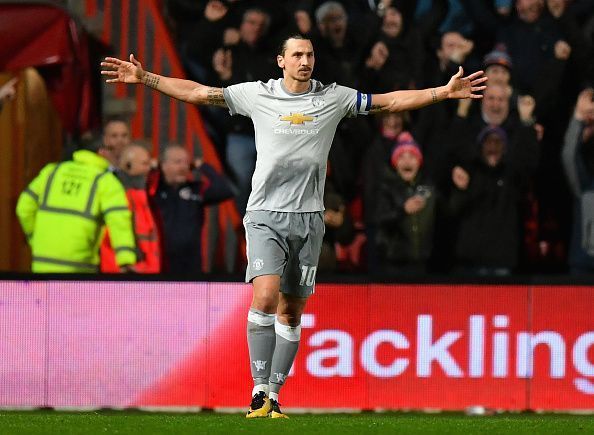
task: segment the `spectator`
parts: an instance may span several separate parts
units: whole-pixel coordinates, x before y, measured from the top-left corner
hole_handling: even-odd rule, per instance
[[[100,155],[109,161],[109,170],[115,172],[119,167],[119,160],[123,149],[131,143],[131,138],[129,126],[126,120],[120,117],[111,117],[104,123],[103,132],[103,141],[98,153]]]
[[[537,166],[539,155],[536,141],[518,142],[511,147],[506,133],[501,127],[487,126],[479,134],[476,142],[480,153],[471,161],[463,166],[456,166],[452,171],[452,180],[455,186],[451,193],[450,202],[451,211],[457,218],[459,224],[455,246],[456,269],[458,273],[483,276],[488,275],[502,276],[511,274],[518,262],[518,254],[520,246],[520,203],[526,188],[527,179]]]
[[[232,193],[225,179],[216,172],[210,165],[202,163],[192,175],[190,163],[190,157],[186,149],[179,145],[170,145],[163,151],[161,159],[161,171],[150,178],[148,190],[161,217],[163,225],[163,244],[164,248],[163,271],[174,274],[187,275],[201,273],[202,255],[202,231],[205,214],[205,206],[217,203],[232,197]]]
[[[346,10],[341,4],[335,1],[326,1],[316,9],[315,15],[319,38],[314,41],[316,64],[316,78],[323,82],[329,83],[336,82],[342,85],[355,87],[359,80],[359,70],[363,60],[363,49],[366,43],[359,34],[355,35],[350,25]],[[330,152],[329,159],[335,169],[333,176],[337,192],[342,196],[345,201],[349,202],[360,195],[357,183],[360,178],[366,145],[372,141],[372,134],[369,123],[361,118],[341,119]]]
[[[452,123],[449,134],[450,150],[456,160],[463,161],[468,158],[472,159],[476,152],[475,140],[478,135],[486,126],[500,126],[505,132],[513,149],[518,142],[535,142],[540,140],[542,136],[542,129],[535,121],[536,104],[534,97],[527,95],[519,96],[517,100],[517,110],[511,114],[510,101],[510,88],[497,84],[490,84],[485,91],[479,111],[471,112],[469,104],[459,104],[457,114]]]
[[[379,269],[382,274],[397,274],[414,275],[424,273],[431,253],[436,206],[436,193],[434,187],[420,171],[423,160],[421,150],[408,131],[399,134],[390,159],[391,166],[387,166],[381,174],[378,196],[377,228],[376,243],[378,251]]]
[[[209,0],[206,5],[201,18],[190,27],[187,28],[187,35],[181,35],[180,41],[181,45],[180,51],[192,78],[204,81],[208,80],[212,74],[212,62],[213,56],[217,49],[223,46],[228,46],[235,45],[238,41],[238,34],[237,29],[233,28],[233,23],[229,11],[229,6],[227,1],[219,0]]]
[[[533,95],[537,103],[537,117],[541,119],[554,111],[557,94],[560,90],[566,62],[571,54],[571,47],[565,39],[559,23],[555,21],[551,15],[546,13],[543,0],[517,0],[516,5],[517,14],[506,26],[499,29],[498,42],[504,45],[513,62],[515,83],[520,93]]]
[[[109,230],[116,255],[115,261],[120,270],[128,270],[136,261],[136,252],[131,217],[124,189],[113,173],[108,171],[109,162],[95,152],[99,147],[99,143],[92,143],[87,150],[76,151],[73,155],[73,160],[59,163],[51,163],[45,166],[19,197],[16,212],[32,250],[32,272],[97,272],[99,268],[99,246],[102,238],[104,222]]]
[[[265,46],[264,42],[270,18],[266,13],[258,9],[248,9],[243,15],[243,19],[240,28],[240,43],[231,48],[222,48],[216,51],[213,60],[213,66],[218,75],[221,86],[227,86],[245,81],[266,80],[277,74],[276,65],[271,62],[275,59]],[[244,215],[249,195],[251,191],[251,179],[256,163],[256,151],[253,125],[249,119],[242,117],[228,117],[226,148],[226,160],[231,170],[235,180],[238,192],[236,202],[240,215]]]
[[[560,147],[577,94],[585,86],[591,86],[594,68],[594,3],[590,0],[422,0],[417,2],[340,0],[336,3],[323,0],[286,2],[271,0],[165,0],[164,5],[179,5],[171,9],[182,23],[177,37],[182,54],[190,52],[203,69],[199,74],[214,75],[212,53],[223,46],[217,65],[232,70],[241,69],[258,55],[237,61],[234,51],[241,40],[239,31],[243,11],[260,7],[271,17],[270,26],[266,26],[266,46],[274,43],[283,36],[298,33],[315,39],[316,77],[328,83],[335,81],[356,87],[353,83],[373,87],[379,83],[363,77],[367,60],[377,69],[367,70],[377,80],[390,66],[389,57],[395,54],[386,41],[381,41],[386,50],[380,49],[379,38],[386,38],[385,27],[397,30],[398,20],[392,10],[401,11],[403,25],[395,40],[404,42],[407,24],[422,36],[423,48],[411,54],[414,61],[424,56],[423,75],[413,77],[419,87],[437,87],[449,79],[459,65],[470,71],[482,63],[489,78],[489,87],[481,104],[451,101],[429,106],[411,114],[412,119],[406,127],[422,146],[423,171],[446,197],[454,186],[451,181],[452,170],[456,164],[468,169],[479,153],[475,140],[480,131],[489,125],[500,125],[507,134],[510,149],[520,146],[538,146],[541,156],[537,174],[532,178],[524,223],[525,229],[532,228],[532,242],[524,241],[523,250],[535,253],[522,267],[550,271],[540,258],[546,250],[556,271],[564,269],[565,242],[569,242],[571,199],[566,184],[557,182],[563,169],[559,157]],[[375,237],[370,237],[377,187],[369,175],[378,173],[374,164],[361,176],[361,163],[370,161],[374,152],[366,146],[374,142],[373,123],[356,118],[340,122],[329,156],[329,180],[347,204],[358,224],[357,204],[361,187],[365,188],[364,209],[370,265],[375,264],[371,250]],[[209,133],[224,161],[227,147],[227,131],[252,138],[252,130],[242,131],[241,120],[228,121],[225,110],[211,106],[200,106]],[[456,233],[448,227],[448,214],[437,216],[439,223],[433,249],[432,270],[452,257],[454,241],[447,238]],[[246,172],[250,174],[254,162],[243,153],[234,159],[237,165],[249,166]],[[388,147],[382,151],[389,155],[392,142],[383,136],[376,138]],[[400,59],[394,66],[405,71],[411,63]],[[249,175],[237,183],[250,192]],[[385,80],[394,80],[397,75],[385,74]],[[371,40],[378,43],[371,54]],[[277,75],[273,69],[264,79]],[[440,34],[438,30],[453,30]],[[237,172],[227,164],[232,174]],[[448,236],[440,243],[441,235]]]
[[[413,126],[413,135],[423,147],[424,167],[426,172],[435,182],[439,182],[440,176],[449,181],[449,176],[437,173],[441,166],[441,162],[445,159],[446,149],[444,138],[451,127],[452,121],[456,114],[457,102],[452,101],[439,105],[431,105],[418,111],[416,121]],[[435,87],[456,72],[459,66],[465,64],[467,58],[473,50],[474,42],[465,38],[459,32],[448,32],[441,35],[439,47],[435,51],[435,55],[428,57],[424,67],[424,87]]]
[[[414,27],[404,21],[401,13],[396,7],[388,7],[385,11],[380,33],[375,38],[365,64],[363,80],[372,92],[385,92],[392,89],[412,89],[417,88],[417,81],[422,75],[422,68],[424,60],[424,55],[421,37]]]
[[[378,194],[380,186],[380,174],[384,173],[386,166],[390,165],[391,154],[399,134],[403,132],[410,124],[410,117],[408,112],[399,112],[397,113],[388,113],[384,114],[379,117],[380,125],[378,134],[371,145],[365,157],[363,180],[363,205],[365,232],[367,239],[367,251],[368,271],[372,273],[376,271],[377,267],[377,250],[375,245],[377,224],[378,200]]]
[[[475,155],[475,146],[474,141],[481,128],[485,126],[486,120],[479,116],[469,117],[470,105],[460,105],[454,101],[449,101],[442,105],[434,105],[421,109],[412,128],[414,136],[422,146],[424,172],[434,183],[441,197],[448,197],[451,186],[451,172],[457,161]],[[462,65],[467,66],[475,48],[474,42],[457,32],[446,32],[441,37],[439,46],[435,51],[435,55],[430,58],[425,67],[426,79],[424,86],[438,86],[438,82]],[[452,248],[455,242],[454,238],[456,223],[448,213],[446,207],[437,207],[436,212],[440,225],[435,228],[432,255],[429,266],[430,270],[440,273],[448,273],[453,265]],[[483,95],[493,91],[492,83],[488,81],[488,86]],[[509,104],[505,99],[501,104]],[[482,100],[480,107],[485,106]],[[459,109],[464,107],[464,113]]]
[[[543,145],[543,127],[535,122],[536,103],[533,97],[527,95],[519,96],[514,94],[512,88],[495,82],[486,89],[479,111],[472,112],[467,105],[459,105],[458,114],[453,123],[449,143],[451,153],[448,157],[449,166],[443,168],[450,171],[457,164],[473,159],[477,149],[472,137],[476,135],[487,126],[499,126],[506,132],[510,149],[539,147],[538,167],[525,178],[529,185],[523,191],[520,208],[520,218],[528,232],[523,235],[521,254],[522,266],[528,268],[534,267],[541,262],[541,248],[546,241],[542,237],[549,239],[551,244],[557,244],[554,240],[559,238],[551,231],[543,231],[537,236],[534,228],[540,225],[539,218],[549,213],[545,204],[550,201],[547,197],[552,196],[559,187],[543,189],[539,196],[538,187],[543,182],[537,183],[540,175],[558,180],[559,176],[553,178],[553,170],[542,170],[543,159],[546,149]],[[516,98],[515,110],[512,111],[511,98]],[[551,185],[560,185],[557,181]],[[553,228],[547,222],[546,227]],[[534,211],[539,210],[540,214]]]
[[[512,65],[512,60],[505,50],[505,47],[496,47],[493,51],[489,52],[483,59],[483,65],[485,74],[489,79],[489,85],[495,84],[504,86],[505,87],[512,87],[511,77]]]
[[[592,59],[589,53],[589,46],[587,32],[582,30],[586,27],[584,21],[588,16],[592,16],[594,9],[594,3],[590,1],[581,1],[571,2],[567,0],[546,0],[546,5],[550,15],[558,26],[564,39],[571,49],[568,66],[563,79],[569,89],[576,88],[576,94],[580,90],[579,86],[589,79],[590,67],[592,63]],[[573,105],[573,99],[569,104]]]
[[[483,106],[482,115],[488,117],[485,119],[494,119],[490,122],[494,125],[503,125],[497,123],[499,118],[496,113],[500,109],[502,114],[507,111],[507,116],[503,122],[504,123],[508,120],[510,112],[514,115],[509,119],[513,119],[518,115],[517,110],[520,97],[515,89],[512,76],[513,66],[511,58],[504,49],[506,48],[500,45],[483,57],[483,67],[485,74],[489,79],[489,86],[497,87],[496,94],[502,97],[499,87],[503,87],[506,91],[508,97],[504,99],[497,97],[491,100]],[[535,123],[535,107],[532,108],[529,118],[523,119],[528,123]],[[522,99],[525,103],[529,101],[531,105],[535,105],[536,101],[531,97]],[[465,113],[467,109],[463,105],[459,105],[459,113]],[[540,125],[536,125],[539,136],[539,141],[542,136],[542,131]],[[498,105],[497,101],[507,102],[507,110],[503,109],[505,104]]]
[[[346,86],[357,87],[358,81],[358,70],[363,58],[363,49],[367,42],[354,35],[350,29],[347,12],[341,4],[335,1],[328,1],[321,4],[315,11],[315,16],[319,37],[313,43],[316,48],[316,75],[319,80],[325,83],[336,82]]]
[[[355,233],[354,225],[351,217],[346,209],[346,205],[343,199],[334,189],[331,183],[326,183],[324,194],[324,217],[325,229],[318,266],[318,271],[330,273],[337,271],[336,244],[347,245],[351,243],[354,239]]]
[[[146,188],[147,179],[150,169],[150,154],[146,148],[139,144],[134,143],[125,147],[122,152],[118,176],[126,191],[129,206],[132,213],[133,227],[137,249],[137,262],[134,266],[134,271],[138,273],[159,273],[161,269],[161,250],[157,225],[149,204]],[[101,245],[101,271],[105,273],[115,273],[119,271],[115,259],[116,252],[111,245],[109,233],[107,231]]]
[[[562,156],[563,165],[574,198],[573,219],[569,258],[570,271],[574,274],[594,274],[594,104],[593,99],[594,91],[591,87],[582,91],[578,97],[573,116],[566,132]]]
[[[385,167],[390,165],[391,155],[398,137],[410,124],[410,117],[408,112],[399,112],[395,113],[387,113],[381,115],[378,135],[370,146],[366,156],[364,178],[364,194],[365,222],[367,226],[373,222],[377,212],[377,193],[379,189],[379,183],[378,174],[383,173]]]
[[[498,33],[511,19],[514,0],[462,0],[465,11],[474,23],[474,30],[472,35],[467,35],[475,42],[476,48],[476,52],[479,57],[486,55],[496,44]]]

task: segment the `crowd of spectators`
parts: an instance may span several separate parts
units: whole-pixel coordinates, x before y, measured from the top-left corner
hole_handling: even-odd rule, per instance
[[[179,144],[170,144],[164,147],[159,160],[152,160],[147,144],[140,140],[132,141],[128,123],[125,118],[114,117],[106,120],[101,137],[88,136],[81,150],[75,152],[71,160],[57,164],[51,163],[42,170],[21,195],[17,207],[17,214],[30,244],[33,256],[32,270],[41,272],[166,273],[178,276],[199,276],[203,273],[202,252],[202,233],[206,206],[231,198],[233,193],[225,177],[199,159],[192,160],[187,150]]]
[[[324,83],[336,82],[369,93],[441,86],[462,66],[468,71],[483,69],[489,80],[483,99],[452,101],[429,106],[413,113],[398,113],[346,119],[339,124],[329,157],[325,197],[325,234],[319,268],[323,272],[365,272],[382,275],[414,275],[429,273],[481,276],[505,276],[515,273],[550,272],[594,273],[594,0],[423,0],[415,2],[383,0],[302,1],[248,0],[162,0],[162,5],[189,78],[220,88],[240,82],[277,78],[276,54],[279,43],[289,35],[300,34],[312,39],[316,58],[314,77]],[[220,107],[201,107],[202,114],[230,179],[190,156],[184,147],[175,144],[165,147],[156,163],[142,142],[132,142],[127,120],[115,118],[105,122],[101,140],[94,150],[123,185],[132,215],[137,262],[130,270],[151,273],[195,274],[201,270],[203,207],[234,197],[240,215],[245,213],[256,157],[253,124],[245,117],[232,117]],[[105,273],[122,270],[108,235],[102,240],[100,269]],[[33,227],[26,229],[30,240],[35,240]]]
[[[382,0],[366,1],[163,0],[164,9],[189,77],[215,87],[280,76],[275,60],[277,46],[286,36],[297,33],[312,39],[316,57],[314,77],[324,83],[336,82],[369,93],[439,86],[447,82],[461,64],[467,71],[484,69],[490,81],[483,100],[452,102],[430,106],[416,112],[344,120],[338,128],[329,159],[326,223],[328,231],[323,251],[321,268],[327,270],[351,270],[393,274],[431,272],[487,275],[568,270],[568,255],[572,272],[594,271],[594,249],[590,248],[590,219],[594,209],[588,189],[592,179],[587,146],[592,135],[585,101],[577,115],[572,116],[578,93],[594,84],[594,2],[587,0],[424,0],[415,2]],[[240,214],[245,210],[255,159],[254,129],[249,119],[229,116],[223,109],[202,109],[221,157],[238,193],[236,201]]]

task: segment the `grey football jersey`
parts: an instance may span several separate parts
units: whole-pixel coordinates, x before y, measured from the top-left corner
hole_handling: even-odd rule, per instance
[[[283,84],[283,78],[264,83],[260,81],[242,83],[224,88],[224,97],[232,115],[238,114],[250,117],[254,125],[257,160],[247,210],[266,210],[286,212],[314,212],[323,210],[323,195],[326,172],[326,162],[337,126],[342,118],[368,113],[372,97],[347,87],[334,84],[324,85],[312,79],[310,90],[304,93],[294,94],[287,91]]]

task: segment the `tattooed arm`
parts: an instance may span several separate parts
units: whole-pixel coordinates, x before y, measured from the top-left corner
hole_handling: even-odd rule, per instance
[[[483,71],[476,72],[466,77],[462,77],[464,71],[460,67],[458,72],[451,78],[447,85],[435,88],[416,90],[406,90],[398,91],[382,94],[376,94],[372,95],[370,113],[389,112],[397,112],[417,109],[447,99],[482,98],[482,94],[476,93],[485,90],[486,86],[482,85],[488,78],[483,76]]]
[[[224,98],[222,88],[209,87],[193,81],[180,79],[171,77],[162,76],[143,70],[141,63],[140,64],[131,53],[129,62],[120,60],[116,58],[108,57],[101,63],[102,69],[101,74],[108,77],[106,83],[120,83],[143,84],[175,99],[197,105],[213,105],[223,107],[227,107]]]

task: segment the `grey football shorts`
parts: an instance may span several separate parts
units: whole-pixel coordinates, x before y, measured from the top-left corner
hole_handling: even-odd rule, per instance
[[[250,282],[255,278],[262,275],[279,275],[281,279],[281,292],[299,297],[307,297],[314,293],[314,288],[318,262],[325,228],[323,216],[323,212],[311,212],[307,213],[266,211],[247,211],[243,221],[246,233],[247,266],[245,282]]]

